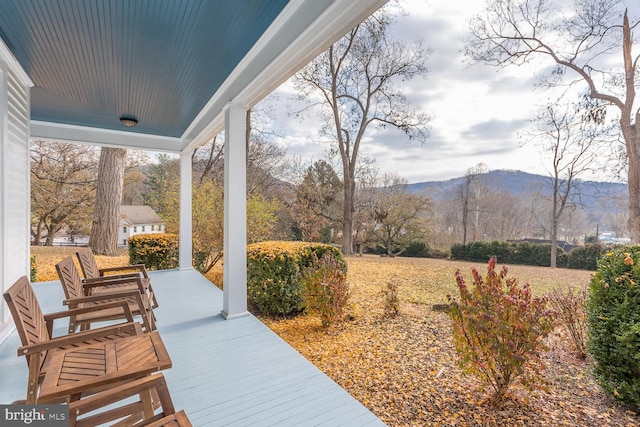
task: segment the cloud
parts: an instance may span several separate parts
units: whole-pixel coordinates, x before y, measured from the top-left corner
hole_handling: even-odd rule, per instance
[[[487,164],[490,169],[510,168],[536,173],[547,173],[541,155],[533,144],[522,147],[518,145],[518,132],[528,126],[537,105],[551,96],[536,85],[540,76],[548,73],[553,65],[541,61],[521,67],[498,68],[482,64],[468,65],[463,54],[464,38],[468,31],[468,20],[484,6],[484,2],[472,1],[407,0],[403,3],[410,16],[400,18],[393,30],[393,38],[409,44],[421,39],[432,51],[427,61],[428,74],[426,78],[417,78],[404,83],[403,91],[414,107],[432,115],[430,138],[423,144],[417,141],[410,141],[407,136],[392,128],[380,131],[370,128],[361,147],[361,155],[375,158],[381,171],[397,173],[412,182],[451,178],[464,175],[465,171],[481,162]],[[277,113],[269,126],[279,135],[278,142],[285,146],[289,156],[317,160],[326,157],[330,144],[322,141],[318,134],[322,124],[318,116],[290,117],[285,106],[292,103],[291,96],[294,92],[289,82],[279,89]]]
[[[466,140],[482,140],[487,141],[502,140],[508,138],[513,138],[514,140],[518,131],[527,125],[527,120],[525,119],[506,120],[496,119],[492,119],[484,122],[477,123],[471,126],[461,134]]]

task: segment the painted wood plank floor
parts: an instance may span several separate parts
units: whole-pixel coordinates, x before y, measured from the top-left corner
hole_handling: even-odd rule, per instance
[[[164,371],[175,406],[185,410],[195,426],[385,426],[378,418],[252,315],[227,321],[219,314],[222,308],[222,292],[194,270],[180,271],[151,272],[151,278],[160,306],[155,311],[158,321],[158,329],[173,361],[173,368]],[[0,346],[0,404],[25,398],[27,371],[25,360],[15,354],[20,340],[14,331]],[[59,282],[46,282],[33,285],[45,313],[64,309],[60,303],[64,296]],[[63,334],[65,329],[62,323],[56,330],[56,334]]]

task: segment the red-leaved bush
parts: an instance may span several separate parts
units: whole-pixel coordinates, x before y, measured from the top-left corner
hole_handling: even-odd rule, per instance
[[[507,269],[504,265],[499,273],[495,272],[496,258],[492,257],[488,264],[487,276],[483,279],[476,269],[472,269],[473,281],[471,288],[468,287],[460,271],[455,275],[460,297],[459,302],[449,295],[450,307],[449,314],[453,323],[453,335],[456,349],[459,356],[458,363],[465,373],[474,374],[486,385],[493,389],[492,400],[498,402],[502,400],[511,385],[518,380],[527,389],[538,388],[542,382],[541,371],[544,367],[539,354],[545,347],[543,340],[553,329],[554,319],[554,312],[547,309],[548,297],[532,297],[529,285],[519,286],[515,278],[506,278]]]
[[[303,269],[300,282],[305,309],[307,313],[319,316],[324,327],[342,319],[349,299],[349,287],[346,281],[346,274],[343,267],[343,261],[335,257],[329,250],[319,260],[316,253],[312,254],[311,264]]]

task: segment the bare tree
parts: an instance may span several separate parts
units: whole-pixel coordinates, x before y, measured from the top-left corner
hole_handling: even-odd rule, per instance
[[[439,198],[434,203],[432,222],[432,227],[433,237],[429,245],[439,249],[448,249],[454,244],[461,242],[462,239],[460,211],[458,201],[456,195],[445,196],[441,196],[437,193],[431,192],[429,197],[435,200],[437,195]]]
[[[128,150],[125,162],[125,172],[123,182],[123,194],[122,205],[142,205],[144,200],[143,194],[145,190],[145,183],[146,175],[144,171],[145,167],[142,165],[147,165],[149,162],[149,156],[145,151],[132,150]]]
[[[370,213],[374,225],[369,234],[369,242],[384,248],[388,256],[396,256],[401,254],[413,243],[426,240],[428,232],[428,214],[432,208],[431,200],[423,194],[413,194],[409,192],[407,181],[397,175],[385,174],[382,178],[380,187],[375,191]]]
[[[460,185],[458,193],[461,206],[462,234],[462,243],[466,244],[467,242],[470,220],[473,220],[473,228],[474,232],[473,241],[477,239],[477,233],[481,209],[481,200],[480,196],[482,192],[482,187],[481,176],[489,171],[487,167],[484,163],[480,163],[473,167],[468,169],[465,175],[465,181]],[[469,217],[473,214],[473,218]]]
[[[353,225],[352,229],[353,233],[353,238],[352,243],[360,256],[362,256],[368,240],[375,225],[370,214],[372,207],[375,203],[377,191],[381,183],[380,170],[377,166],[375,159],[365,155],[361,155],[358,161],[358,166],[356,172],[356,188],[354,204],[354,210],[352,218]],[[340,221],[342,220],[342,215]]]
[[[611,106],[618,114],[619,129],[623,136],[628,164],[629,208],[629,231],[633,241],[640,242],[640,128],[637,123],[640,113],[636,105],[636,95],[638,56],[634,58],[632,54],[633,41],[632,30],[639,22],[630,23],[626,10],[622,11],[624,3],[618,0],[579,0],[572,4],[572,10],[562,10],[561,6],[544,0],[495,0],[489,3],[484,13],[475,17],[471,22],[472,39],[467,44],[466,53],[472,60],[502,67],[527,63],[536,57],[543,58],[556,65],[546,82],[550,85],[581,83],[586,84],[589,96],[597,104],[591,111],[589,119],[598,122],[604,121],[607,107]],[[615,56],[620,54],[617,66],[610,66]],[[575,80],[565,76],[565,71],[570,71]]]
[[[623,197],[619,194],[608,194],[598,200],[601,208],[604,212],[602,219],[607,229],[615,233],[615,237],[618,238],[627,235],[628,210],[624,209],[626,202],[625,197]]]
[[[97,190],[89,246],[95,254],[117,256],[118,231],[120,216],[120,208],[123,191],[123,183],[127,150],[118,148],[102,147],[100,155]]]
[[[341,158],[344,189],[342,249],[345,254],[353,254],[353,216],[355,211],[356,175],[360,146],[371,125],[388,126],[397,128],[413,139],[425,141],[428,135],[427,125],[429,118],[423,113],[411,110],[407,99],[393,82],[399,79],[404,81],[426,74],[425,63],[427,52],[419,43],[412,47],[391,40],[388,33],[393,20],[389,9],[383,8],[364,21],[309,64],[293,78],[299,98],[307,104],[307,109],[319,106],[325,126],[323,132],[336,140],[335,151]]]
[[[489,196],[491,210],[489,210],[483,219],[482,227],[483,225],[482,233],[492,240],[498,240],[503,241],[515,239],[520,239],[526,236],[526,219],[527,211],[526,206],[521,197],[503,191],[493,190]]]
[[[196,147],[192,154],[192,161],[194,173],[194,181],[199,185],[203,183],[207,178],[214,179],[219,182],[223,181],[223,171],[224,160],[223,156],[224,150],[224,139],[222,134],[214,136],[206,145]]]
[[[246,117],[247,167],[247,191],[248,195],[261,194],[268,198],[272,199],[273,189],[280,183],[275,177],[282,175],[283,161],[285,154],[285,150],[273,141],[274,134],[265,130],[268,126],[265,122],[270,117],[269,104],[261,103],[261,108],[248,110]],[[221,183],[223,179],[224,149],[224,141],[223,134],[219,134],[206,144],[195,149],[192,155],[192,160],[195,173],[194,178],[195,182],[203,183],[205,179],[213,179]]]
[[[88,234],[89,217],[93,207],[96,183],[95,174],[97,167],[97,157],[95,148],[87,145],[77,145],[59,142],[35,141],[31,144],[31,215],[34,226],[32,232],[34,244],[39,244],[46,229],[46,245],[52,245],[55,234],[64,227],[78,234]]]
[[[583,120],[581,116],[576,117],[574,106],[560,105],[556,103],[549,103],[541,109],[536,119],[538,132],[536,140],[541,146],[543,150],[551,153],[552,167],[550,173],[551,200],[550,219],[551,258],[550,263],[551,268],[556,268],[557,252],[558,229],[563,217],[577,209],[579,202],[577,182],[578,177],[588,171],[592,171],[599,155],[598,144],[598,132],[591,122]]]

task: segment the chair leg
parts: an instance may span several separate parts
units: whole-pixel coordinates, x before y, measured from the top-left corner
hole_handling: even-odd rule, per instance
[[[152,302],[152,308],[154,309],[159,307],[155,294],[151,288],[149,288],[149,294],[151,298]]]
[[[154,415],[154,406],[153,399],[151,394],[151,390],[146,390],[140,393],[140,399],[143,405],[144,417],[146,419],[152,418]]]
[[[150,330],[155,331],[156,329],[156,318],[153,312],[154,311],[150,309],[148,312],[148,316],[150,325],[152,329]]]

